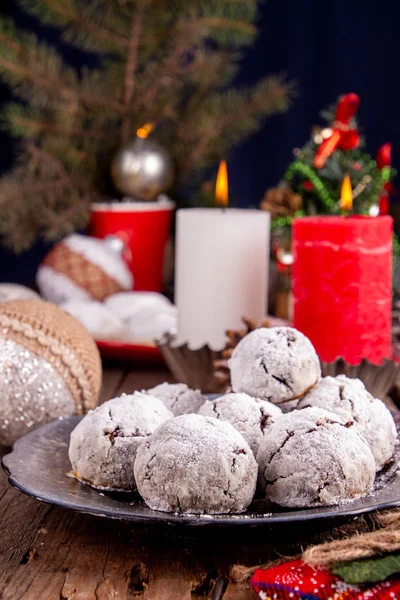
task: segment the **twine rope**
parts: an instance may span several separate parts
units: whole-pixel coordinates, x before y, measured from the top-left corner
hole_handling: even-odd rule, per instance
[[[238,583],[246,582],[257,569],[267,569],[292,560],[301,559],[313,568],[327,568],[335,564],[371,557],[396,551],[400,549],[400,509],[382,513],[375,513],[373,518],[375,530],[365,533],[357,533],[341,539],[333,540],[309,547],[301,554],[291,556],[268,561],[260,565],[248,567],[241,565],[232,565],[229,574],[231,581]]]

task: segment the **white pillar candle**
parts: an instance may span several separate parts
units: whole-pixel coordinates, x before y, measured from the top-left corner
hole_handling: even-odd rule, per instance
[[[217,209],[194,208],[178,210],[177,215],[176,288],[176,302],[178,309],[178,325],[177,344],[187,343],[191,349],[198,349],[207,343],[213,350],[221,350],[226,344],[225,329],[237,329],[243,326],[241,318],[245,316],[260,321],[264,318],[267,312],[270,216],[266,211],[242,209]]]

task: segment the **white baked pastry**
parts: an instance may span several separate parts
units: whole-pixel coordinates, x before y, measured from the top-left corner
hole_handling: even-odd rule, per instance
[[[164,423],[139,447],[136,458],[134,471],[139,492],[149,507],[158,511],[203,514],[239,513],[245,510],[252,500],[255,490],[257,475],[257,464],[250,448],[242,436],[228,423],[199,415],[191,414],[178,416]]]
[[[123,320],[130,321],[134,325],[136,318],[136,322],[139,326],[143,319],[155,318],[161,314],[176,314],[176,308],[164,295],[154,292],[133,292],[123,292],[112,295],[105,299],[105,304]]]
[[[201,394],[199,390],[193,390],[183,383],[172,384],[168,383],[162,383],[146,391],[150,394],[160,399],[172,413],[176,416],[189,413],[197,413],[199,409],[205,401],[205,397]]]
[[[25,286],[19,284],[11,283],[0,283],[0,302],[17,299],[35,299],[39,300],[40,296],[33,290]]]
[[[105,305],[119,317],[124,323],[123,339],[127,341],[152,341],[160,337],[166,333],[176,333],[177,323],[177,309],[166,297],[161,294],[153,292],[125,292],[112,295],[105,300]]]
[[[62,309],[67,312],[79,321],[95,339],[100,340],[108,339],[112,340],[121,338],[123,334],[124,328],[123,323],[119,317],[115,314],[103,303],[92,301],[84,301],[72,300],[61,305]]]
[[[161,314],[156,317],[145,317],[144,315],[141,323],[136,317],[131,320],[125,321],[123,339],[131,341],[152,341],[161,338],[165,333],[175,334],[177,329],[177,315],[172,313],[170,314]]]
[[[320,362],[313,346],[308,338],[295,329],[289,327],[258,328],[243,338],[233,351],[229,363],[233,392],[245,392],[251,396],[270,401],[276,404],[283,405],[301,397],[318,382],[321,376]]]
[[[312,406],[320,407],[336,414],[345,421],[354,421],[354,426],[365,438],[370,446],[376,462],[377,470],[381,469],[392,457],[397,436],[395,424],[390,412],[381,400],[373,397],[366,389],[362,381],[358,379],[351,379],[343,375],[335,377],[325,377],[297,403],[299,409]]]
[[[146,394],[136,392],[131,395],[125,395],[108,401],[86,415],[71,433],[69,449],[69,457],[75,477],[80,481],[101,490],[128,491],[135,491],[134,463],[137,450],[142,442],[160,425],[173,416],[161,401]]]
[[[257,456],[259,467],[259,482],[266,498],[275,503],[287,507],[308,507],[336,505],[364,496],[372,489],[375,475],[375,461],[368,443],[359,433],[352,422],[345,422],[335,414],[320,408],[313,407],[283,415],[272,424],[268,430],[268,434],[262,438]]]
[[[202,415],[216,418],[220,420],[228,422],[240,432],[248,443],[254,454],[256,456],[260,442],[264,434],[275,420],[281,416],[282,412],[280,408],[270,402],[251,397],[244,393],[229,393],[211,401],[205,401],[198,412]]]

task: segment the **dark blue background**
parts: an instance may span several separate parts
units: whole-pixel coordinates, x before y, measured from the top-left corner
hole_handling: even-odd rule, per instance
[[[298,83],[298,95],[290,111],[269,121],[262,130],[239,147],[229,158],[230,185],[233,197],[242,205],[257,205],[266,188],[278,182],[292,156],[293,147],[301,146],[308,138],[311,126],[319,122],[318,112],[343,93],[355,92],[361,96],[359,115],[360,129],[366,134],[368,150],[374,154],[377,148],[386,141],[393,142],[393,165],[400,169],[400,138],[398,62],[400,54],[400,3],[395,0],[337,0],[328,3],[317,0],[269,0],[263,4],[260,24],[260,35],[256,43],[245,55],[237,84],[251,84],[267,73],[284,72]],[[44,251],[42,246],[27,254],[16,257],[0,250],[0,280],[20,281],[28,283],[33,280],[37,262]],[[0,15],[12,16],[20,25],[45,34],[47,39],[56,43],[58,38],[51,29],[40,29],[36,21],[22,14],[15,2],[3,0]],[[0,133],[0,171],[7,169],[12,162],[12,147],[6,135]],[[79,64],[81,57],[80,52],[61,46],[64,56],[74,64]],[[6,86],[0,86],[0,101],[6,101],[9,97]]]

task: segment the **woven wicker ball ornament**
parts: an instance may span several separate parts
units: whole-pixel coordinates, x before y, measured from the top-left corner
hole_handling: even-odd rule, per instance
[[[101,384],[101,363],[97,347],[88,333],[80,323],[52,303],[39,300],[10,300],[0,304],[0,445],[10,445],[18,438],[37,426],[75,413],[81,414],[95,407],[97,403]]]
[[[121,254],[121,250],[109,240],[103,240],[83,235],[73,234],[54,246],[46,256],[38,270],[36,281],[42,296],[46,299],[58,304],[72,300],[93,300],[102,301],[108,296],[119,292],[131,290],[133,285],[133,281],[131,273]]]

